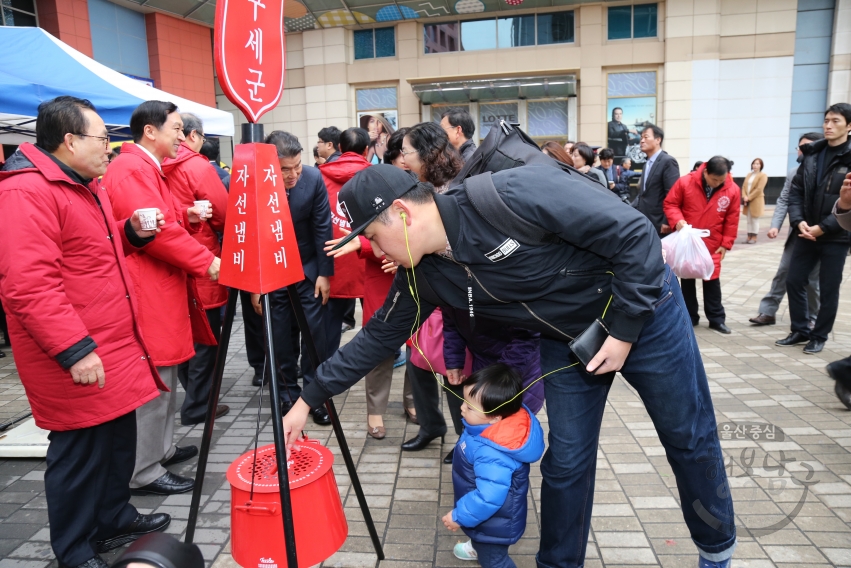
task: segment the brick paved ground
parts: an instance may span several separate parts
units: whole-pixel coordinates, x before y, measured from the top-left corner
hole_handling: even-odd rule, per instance
[[[732,440],[723,442],[730,469],[740,537],[734,567],[851,566],[851,414],[836,399],[824,365],[851,352],[851,268],[847,266],[836,329],[823,354],[806,357],[798,348],[777,348],[772,342],[788,333],[788,317],[784,302],[775,327],[751,328],[747,323],[772,278],[782,246],[761,236],[757,246],[738,246],[728,255],[722,275],[724,301],[733,335],[724,337],[701,326],[697,331],[719,423],[773,424],[785,432],[784,440]],[[674,479],[655,431],[636,393],[618,378],[609,397],[600,441],[594,513],[586,566],[696,566],[696,552],[681,517]],[[436,443],[420,453],[400,453],[399,444],[416,433],[417,427],[402,419],[400,371],[396,370],[387,417],[387,438],[381,442],[366,437],[364,392],[361,384],[335,400],[388,557],[383,568],[408,568],[463,565],[450,552],[459,537],[446,531],[438,520],[452,505],[451,471],[439,461],[455,440],[453,435],[442,448]],[[258,397],[245,359],[241,327],[235,329],[221,399],[233,410],[217,424],[196,541],[215,568],[236,567],[229,553],[229,489],[224,472],[229,464],[252,445]],[[44,460],[0,460],[0,568],[56,567],[49,545],[43,483]],[[376,567],[376,559],[341,459],[334,467],[349,522],[350,535],[340,552],[326,562],[326,566]],[[11,358],[0,359],[0,423],[28,407]],[[537,511],[541,475],[534,466],[527,535],[511,550],[519,567],[533,567],[539,531]],[[177,535],[184,533],[190,496],[133,498],[134,503],[142,512],[168,512],[174,517],[168,532]],[[178,427],[179,444],[199,443],[202,427]],[[336,446],[329,427],[311,427],[310,435]],[[178,474],[193,475],[194,460],[173,468]],[[272,442],[266,410],[261,443]],[[782,529],[760,537],[760,529],[788,521]],[[791,481],[791,476],[816,483],[807,490]]]

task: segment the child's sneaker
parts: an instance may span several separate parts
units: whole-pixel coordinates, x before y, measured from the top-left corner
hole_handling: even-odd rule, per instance
[[[473,547],[470,540],[464,542],[460,542],[455,545],[453,550],[455,557],[462,560],[477,561],[477,553]]]
[[[726,560],[717,562],[710,561],[700,556],[699,561],[699,568],[731,568],[731,559]]]

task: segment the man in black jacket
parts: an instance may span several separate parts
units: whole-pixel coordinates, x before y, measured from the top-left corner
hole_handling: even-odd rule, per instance
[[[264,142],[275,145],[280,165],[280,172],[285,189],[305,278],[294,285],[302,303],[310,330],[321,359],[327,358],[326,323],[326,307],[330,292],[329,277],[334,275],[333,259],[326,256],[324,250],[325,242],[333,238],[331,215],[327,190],[320,172],[317,168],[302,166],[302,148],[296,136],[283,131],[273,131]],[[294,350],[293,331],[294,313],[287,291],[283,289],[270,293],[281,401],[284,413],[302,392],[296,378],[298,355]],[[302,358],[303,381],[306,386],[313,378],[314,370],[308,356]],[[318,424],[331,424],[323,405],[317,405],[312,411],[314,421]],[[259,296],[251,299],[256,306],[259,302]]]
[[[463,162],[467,162],[476,150],[476,145],[472,139],[475,133],[475,123],[472,117],[468,111],[462,108],[453,108],[444,112],[441,118],[440,125],[447,134],[450,142],[458,151],[461,156]]]
[[[647,156],[638,185],[638,194],[632,205],[643,213],[651,222],[661,237],[672,231],[663,212],[663,203],[670,189],[680,177],[679,167],[677,160],[661,149],[664,136],[663,130],[656,125],[648,124],[641,133],[640,148]]]
[[[828,375],[836,381],[835,392],[840,401],[851,411],[851,356],[845,358],[831,363],[827,367]],[[851,173],[848,173],[843,183],[839,198],[835,205],[834,213],[840,226],[845,229],[851,231]]]
[[[361,233],[400,268],[384,305],[353,340],[323,364],[283,422],[289,445],[303,429],[310,408],[351,386],[396,349],[438,305],[464,310],[473,328],[484,318],[542,333],[541,358],[550,431],[550,447],[542,463],[542,534],[538,563],[541,568],[583,566],[591,519],[598,438],[607,394],[618,369],[641,396],[664,445],[675,475],[688,528],[703,558],[727,567],[736,541],[732,501],[728,488],[707,379],[677,280],[662,261],[660,241],[649,221],[633,209],[621,207],[618,197],[574,173],[562,172],[552,161],[473,177],[442,195],[395,167],[380,164],[359,172],[340,192],[339,200],[353,227],[352,236]],[[502,201],[514,222],[546,233],[535,240],[480,215],[464,187],[490,178],[497,193],[487,199]],[[586,329],[606,329],[592,345],[589,365],[573,364],[570,343]]]
[[[851,126],[851,105],[843,102],[830,106],[826,112],[823,125],[824,139],[801,147],[804,158],[791,184],[789,195],[789,208],[790,224],[800,232],[791,257],[787,286],[792,332],[785,338],[777,341],[776,345],[785,346],[805,343],[804,353],[813,354],[821,352],[836,318],[842,274],[851,238],[851,233],[842,228],[832,211],[838,199],[844,178],[851,168],[851,142],[848,137]],[[812,331],[808,326],[808,306],[806,288],[810,272],[820,260],[820,309]]]

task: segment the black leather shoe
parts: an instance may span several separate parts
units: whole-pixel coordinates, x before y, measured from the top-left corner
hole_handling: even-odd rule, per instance
[[[85,562],[74,567],[67,566],[60,563],[58,568],[109,568],[109,566],[103,559],[96,555],[95,557]]]
[[[749,322],[755,325],[755,326],[774,325],[776,324],[776,319],[774,316],[770,316],[761,313],[757,316],[749,319]]]
[[[845,407],[851,410],[851,391],[845,388],[838,380],[835,384],[835,393],[840,401],[842,402]]]
[[[252,380],[252,385],[256,387],[259,387],[263,385],[263,377],[260,375],[255,375]]]
[[[192,491],[194,486],[194,479],[183,477],[168,471],[163,475],[148,485],[138,488],[131,488],[131,495],[147,495],[151,494],[158,495],[170,495],[186,493]]]
[[[321,406],[310,410],[310,414],[312,415],[314,423],[318,425],[327,425],[331,424],[331,420],[323,405]]]
[[[821,352],[824,348],[825,342],[815,339],[811,339],[806,345],[802,351],[806,354],[816,354]]]
[[[444,458],[443,461],[444,464],[452,464],[453,462],[454,452],[454,448],[448,452]]]
[[[171,519],[170,515],[162,513],[145,515],[139,514],[135,520],[127,528],[122,530],[117,534],[110,538],[97,542],[97,553],[104,553],[134,541],[147,534],[164,530],[169,526]]]
[[[287,401],[281,401],[281,412],[282,416],[284,416],[291,410],[293,406],[293,402]]]
[[[176,447],[176,450],[172,457],[161,464],[165,467],[184,462],[192,458],[198,454],[197,446],[191,445],[190,446],[180,447]]]
[[[230,409],[228,405],[219,404],[216,409],[215,417],[219,418],[229,413]],[[181,425],[186,426],[201,424],[205,422],[205,417],[197,420],[185,421],[181,418]]]
[[[723,323],[710,323],[709,328],[720,333],[725,334],[730,334],[733,332]]]
[[[443,445],[444,441],[444,435],[437,435],[425,437],[425,436],[418,435],[400,445],[403,451],[419,451],[425,449],[434,439],[440,438]]]
[[[786,338],[776,341],[775,344],[779,346],[788,346],[800,344],[809,342],[809,337],[799,332],[791,332]]]

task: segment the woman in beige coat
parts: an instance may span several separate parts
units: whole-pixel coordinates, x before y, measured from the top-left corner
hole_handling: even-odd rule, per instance
[[[748,173],[742,185],[742,196],[743,212],[747,217],[747,232],[748,234],[746,244],[756,244],[759,229],[759,219],[763,212],[765,203],[764,194],[764,190],[768,180],[767,175],[763,172],[764,166],[764,162],[759,158],[755,158],[752,163],[752,171]]]

